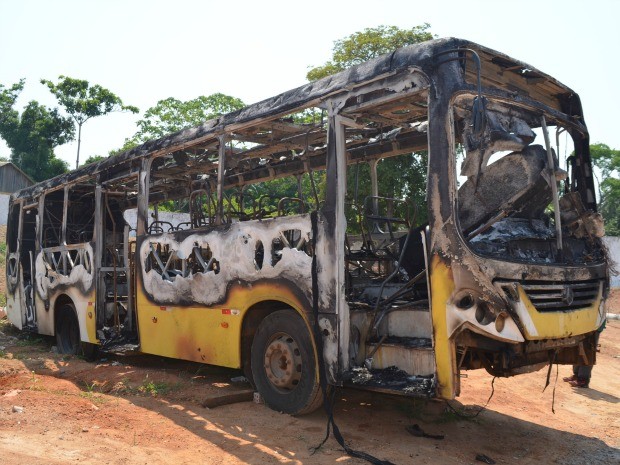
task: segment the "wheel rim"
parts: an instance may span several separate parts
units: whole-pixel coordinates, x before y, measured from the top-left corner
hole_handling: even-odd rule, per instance
[[[298,385],[301,378],[302,370],[302,363],[301,354],[296,341],[289,335],[285,333],[278,333],[271,338],[265,350],[264,363],[264,367],[267,377],[273,386],[282,391],[289,391],[293,389]]]

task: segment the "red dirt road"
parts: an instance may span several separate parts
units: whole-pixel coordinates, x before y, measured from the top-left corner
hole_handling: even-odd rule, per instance
[[[327,423],[322,410],[303,417],[290,417],[249,401],[207,410],[200,405],[205,398],[248,388],[230,381],[238,372],[148,356],[114,357],[92,363],[51,353],[52,340],[20,340],[4,320],[0,330],[0,414],[0,461],[3,465],[84,463],[89,464],[296,464],[367,463],[347,456],[332,438],[313,456],[309,449],[322,441]],[[483,454],[500,464],[556,464],[577,465],[620,464],[620,322],[611,320],[601,338],[602,347],[590,389],[573,389],[561,380],[570,373],[570,367],[560,366],[557,382],[554,366],[550,386],[543,392],[546,370],[514,378],[494,380],[495,392],[487,408],[474,419],[463,419],[443,402],[407,399],[351,390],[339,391],[335,419],[350,446],[397,464],[477,464],[476,455]],[[462,380],[462,396],[450,405],[459,413],[471,416],[490,397],[492,377],[478,370]],[[417,423],[426,433],[445,435],[443,440],[412,436],[404,428]],[[555,387],[555,414],[551,411]]]

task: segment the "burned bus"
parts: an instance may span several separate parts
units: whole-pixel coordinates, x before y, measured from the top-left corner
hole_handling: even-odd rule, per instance
[[[323,400],[321,385],[350,385],[392,393],[450,399],[460,394],[459,375],[463,370],[485,369],[494,376],[511,376],[553,364],[595,363],[595,333],[605,319],[604,303],[609,287],[607,259],[601,240],[603,226],[596,204],[588,135],[578,95],[553,78],[515,59],[466,40],[446,38],[410,46],[284,93],[17,192],[11,197],[7,243],[8,316],[16,327],[56,337],[60,353],[90,353],[128,344],[145,353],[241,369],[270,407],[293,415],[313,411]],[[418,187],[427,197],[418,200],[381,192],[384,166],[399,158],[401,167],[416,162],[427,171]],[[165,210],[176,210],[174,222]]]

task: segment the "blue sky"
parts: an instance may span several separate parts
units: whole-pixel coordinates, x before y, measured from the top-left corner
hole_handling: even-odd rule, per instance
[[[581,97],[592,142],[603,142],[620,149],[620,131],[617,127],[618,79],[620,67],[618,58],[620,1],[609,0],[575,1],[482,1],[414,1],[272,1],[112,0],[0,0],[0,83],[8,85],[26,77],[26,86],[18,106],[35,99],[50,106],[56,106],[55,100],[39,82],[41,78],[54,80],[62,74],[100,84],[118,94],[125,103],[138,106],[142,112],[161,99],[172,97],[184,100],[220,92],[238,97],[247,103],[253,103],[304,83],[308,66],[321,64],[330,58],[333,41],[365,28],[385,24],[406,28],[428,22],[437,36],[462,37],[498,50],[541,69],[575,90]],[[117,148],[136,131],[135,122],[139,116],[117,113],[91,120],[83,128],[81,159]],[[76,142],[56,148],[56,154],[74,167]],[[9,150],[0,141],[0,156],[9,156]]]

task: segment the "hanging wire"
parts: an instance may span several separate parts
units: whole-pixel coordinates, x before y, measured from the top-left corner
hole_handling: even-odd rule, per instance
[[[476,411],[476,413],[471,415],[465,414],[461,411],[459,411],[452,406],[449,401],[446,401],[447,406],[453,413],[459,417],[466,419],[473,419],[475,418],[486,409],[494,395],[495,390],[494,389],[494,383],[497,377],[493,376],[491,383],[491,392],[485,404]]]

